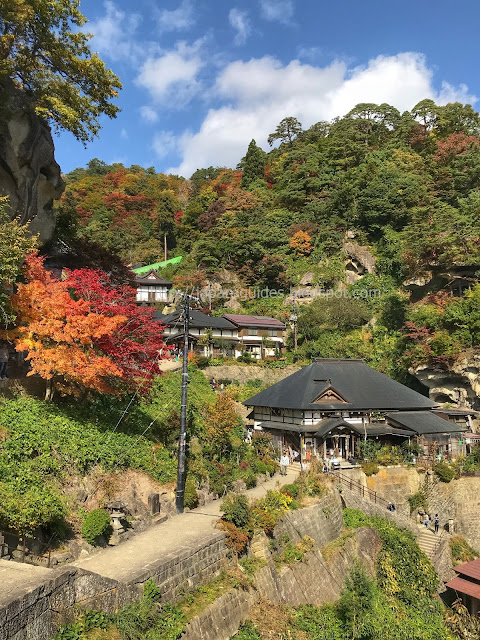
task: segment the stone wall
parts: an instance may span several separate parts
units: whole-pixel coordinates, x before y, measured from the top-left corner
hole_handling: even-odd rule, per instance
[[[395,504],[398,510],[409,512],[409,507],[406,499],[418,490],[423,482],[424,474],[419,474],[416,468],[403,466],[389,466],[385,467],[379,466],[379,473],[367,477],[361,468],[348,469],[342,470],[342,474],[354,480],[370,490],[376,492],[378,496]]]
[[[287,512],[283,518],[276,526],[274,532],[274,538],[281,539],[284,535],[288,536],[289,540],[294,543],[298,541],[303,537],[307,535],[314,540],[319,549],[337,538],[342,531],[343,525],[342,504],[338,492],[332,491],[313,506],[298,510]]]
[[[207,367],[203,370],[206,376],[209,380],[213,378],[217,380],[224,379],[236,380],[243,385],[249,380],[260,379],[264,385],[272,385],[300,370],[300,367],[295,365],[289,365],[284,368],[272,368],[254,365],[222,365],[218,366],[211,366]],[[256,393],[252,388],[252,396]]]
[[[240,626],[249,616],[250,611],[252,607],[258,599],[257,594],[243,590],[233,589],[219,598],[201,614],[192,620],[187,626],[184,633],[181,635],[182,640],[228,640],[236,633]]]
[[[376,563],[381,546],[381,542],[377,532],[369,528],[361,528],[356,530],[352,537],[344,539],[344,544],[339,546],[327,559],[322,555],[321,549],[316,549],[308,553],[304,561],[278,567],[271,561],[256,573],[256,586],[261,597],[271,602],[287,604],[291,606],[297,606],[310,603],[319,606],[337,600],[344,585],[345,580],[356,558],[359,558],[369,574],[374,576]]]
[[[0,593],[0,640],[47,640],[54,635],[59,626],[71,622],[77,610],[95,609],[111,613],[128,603],[139,599],[145,582],[151,577],[160,588],[162,602],[176,603],[185,593],[214,579],[226,564],[228,550],[224,543],[224,532],[213,531],[189,547],[170,555],[160,558],[140,575],[133,575],[125,582],[113,580],[71,565],[51,572],[51,577],[32,589],[25,590],[9,599]]]

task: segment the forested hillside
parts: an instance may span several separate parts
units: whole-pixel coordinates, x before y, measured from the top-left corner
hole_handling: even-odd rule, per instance
[[[162,259],[165,235],[170,256],[185,256],[175,275],[177,284],[201,286],[210,282],[258,288],[284,289],[286,296],[244,300],[221,295],[212,302],[216,313],[233,308],[285,318],[292,313],[291,288],[307,283],[319,288],[356,292],[355,296],[318,300],[301,308],[299,319],[299,355],[361,357],[386,372],[401,378],[412,363],[430,361],[445,367],[462,350],[479,345],[480,288],[475,285],[480,258],[480,117],[470,106],[457,103],[440,106],[426,99],[403,115],[390,105],[360,104],[345,116],[329,123],[321,122],[304,131],[296,118],[284,118],[269,138],[270,145],[280,143],[267,154],[252,140],[236,170],[213,167],[199,169],[187,180],[135,166],[107,165],[96,159],[66,176],[67,188],[58,209],[58,233],[62,238],[77,236],[95,241],[128,262],[146,264]],[[452,297],[450,284],[460,275],[473,289],[462,297]],[[372,265],[365,270],[357,254],[370,256]],[[307,292],[298,302],[312,302],[312,296]]]

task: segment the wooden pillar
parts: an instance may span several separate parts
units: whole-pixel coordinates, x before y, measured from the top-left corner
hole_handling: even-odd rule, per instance
[[[324,437],[323,442],[323,458],[326,462],[327,458],[327,451],[326,444],[326,440]]]

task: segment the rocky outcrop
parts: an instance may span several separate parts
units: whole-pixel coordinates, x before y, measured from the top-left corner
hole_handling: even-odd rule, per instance
[[[345,261],[346,281],[347,284],[352,284],[354,283],[367,273],[375,274],[375,259],[368,247],[362,246],[353,241],[349,241],[344,243],[343,249],[347,257]]]
[[[429,396],[433,401],[441,403],[450,402],[461,408],[470,408],[480,410],[480,354],[466,353],[455,361],[447,370],[438,369],[428,365],[422,365],[412,368],[410,372],[424,385],[429,389]]]
[[[4,104],[0,118],[0,195],[9,196],[13,217],[19,217],[23,224],[29,223],[29,228],[32,234],[39,234],[42,245],[51,238],[55,227],[54,200],[59,198],[65,186],[60,173],[60,168],[54,157],[54,145],[49,126],[36,115],[21,92],[11,87],[5,92],[5,87],[0,87],[3,94],[2,100]],[[6,101],[3,100],[6,93]]]

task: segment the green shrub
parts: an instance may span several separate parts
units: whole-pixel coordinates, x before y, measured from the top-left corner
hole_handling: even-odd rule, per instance
[[[223,514],[222,518],[226,521],[233,523],[236,527],[241,528],[247,527],[250,521],[250,510],[248,500],[245,495],[234,495],[226,498],[220,506],[220,510]]]
[[[250,471],[245,474],[243,478],[245,482],[246,486],[247,489],[251,489],[257,486],[257,478],[256,474],[251,471]]]
[[[428,509],[427,497],[423,490],[420,489],[416,492],[407,498],[407,502],[409,503],[411,513],[418,509],[421,509],[426,512]]]
[[[257,629],[257,628],[251,621],[247,620],[240,627],[238,632],[233,636],[232,640],[262,640],[262,638]]]
[[[479,555],[478,552],[470,546],[466,539],[462,536],[457,535],[451,537],[450,542],[450,546],[452,557],[455,563],[469,562],[480,556]]]
[[[281,488],[281,492],[289,495],[293,498],[298,498],[300,493],[300,487],[297,483],[294,483],[285,485]]]
[[[371,476],[377,474],[379,471],[378,463],[377,465],[375,462],[364,462],[362,465],[362,469],[364,472],[366,476]]]
[[[444,462],[439,462],[432,467],[435,473],[439,478],[443,482],[448,483],[455,478],[456,474],[455,469],[451,466]]]
[[[193,509],[197,507],[199,503],[198,495],[196,489],[194,479],[188,476],[187,477],[185,487],[184,500],[184,504],[186,508]]]
[[[203,369],[210,365],[210,358],[205,356],[198,356],[196,360],[196,365],[199,369]]]
[[[97,545],[103,537],[108,543],[108,541],[113,532],[110,515],[104,509],[97,509],[88,513],[85,518],[82,525],[82,536],[90,545]]]
[[[293,564],[298,561],[302,561],[304,557],[304,553],[300,550],[293,544],[290,542],[288,542],[285,547],[281,557],[281,561],[286,564]]]

